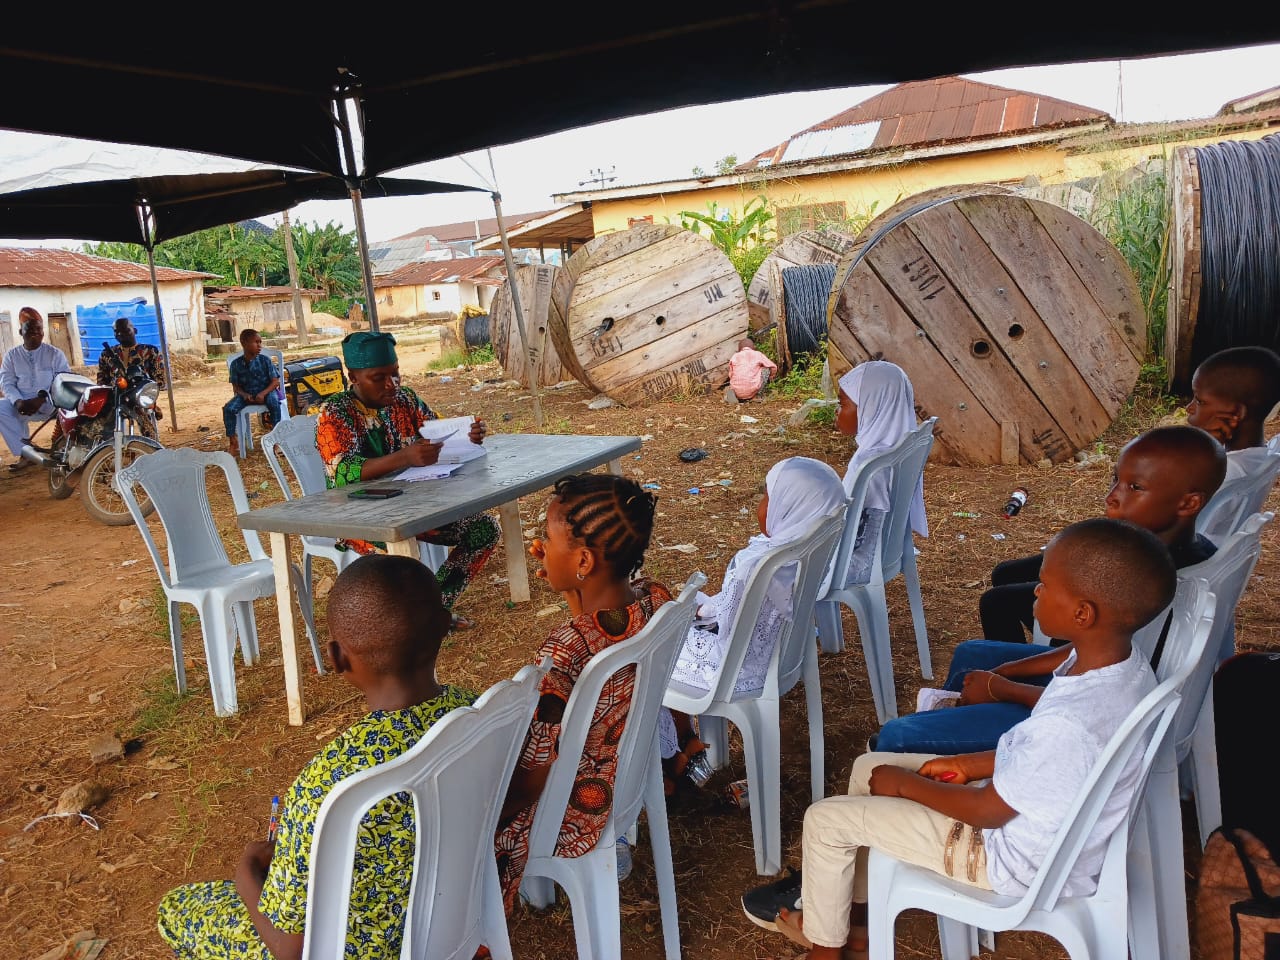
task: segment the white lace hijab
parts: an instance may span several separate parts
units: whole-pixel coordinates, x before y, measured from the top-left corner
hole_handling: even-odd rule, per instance
[[[838,381],[839,388],[856,404],[858,413],[857,447],[847,467],[843,482],[846,495],[850,495],[860,464],[871,456],[894,446],[904,435],[917,427],[913,388],[904,371],[897,365],[887,361],[872,360],[860,364],[844,374]],[[863,507],[887,511],[890,507],[889,477],[882,472],[868,486]],[[923,497],[923,482],[921,477],[911,503],[910,520],[912,530],[924,537],[929,536]]]

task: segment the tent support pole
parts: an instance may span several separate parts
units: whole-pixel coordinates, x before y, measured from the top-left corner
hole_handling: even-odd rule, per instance
[[[507,272],[507,283],[511,295],[517,326],[529,376],[534,408],[536,430],[542,432],[544,425],[539,381],[539,372],[529,345],[518,286],[515,277],[515,270],[502,213],[500,194],[495,190],[492,196]]]
[[[153,246],[149,239],[150,235],[148,231],[148,241],[145,247],[147,254],[155,305],[159,336],[165,372],[166,386],[170,412],[170,432],[176,433],[179,429],[173,390],[173,373],[170,358],[166,327],[163,317],[163,312],[160,300],[154,257]],[[144,216],[144,225],[150,217],[140,210],[140,215]]]
[[[368,244],[362,205],[361,189],[349,182],[349,189],[353,204],[360,260],[362,269],[367,303],[367,313],[371,332],[379,332],[379,327],[374,290],[372,271],[368,251]]]

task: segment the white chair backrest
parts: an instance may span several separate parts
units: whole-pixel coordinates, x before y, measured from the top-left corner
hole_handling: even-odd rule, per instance
[[[1174,599],[1168,613],[1159,615],[1153,623],[1163,623],[1168,616],[1169,626],[1155,672],[1159,681],[1178,675],[1183,675],[1179,706],[1174,718],[1171,736],[1179,758],[1188,750],[1204,697],[1216,666],[1215,649],[1212,644],[1216,626],[1220,621],[1218,614],[1223,608],[1220,598],[1215,595],[1213,583],[1204,577],[1179,575]]]
[[[216,468],[222,471],[237,515],[250,510],[241,474],[233,458],[225,452],[202,452],[187,448],[160,449],[137,459],[119,475],[120,490],[166,587],[194,578],[207,571],[226,567],[231,563],[211,510],[208,494],[207,471]],[[135,485],[141,486],[154,505],[166,534],[168,561],[167,574],[151,531],[142,514],[134,490]],[[256,531],[242,529],[241,533],[251,560],[268,559]]]
[[[311,850],[303,957],[330,960],[345,956],[352,868],[361,820],[373,805],[401,791],[411,795],[414,811],[416,842],[404,939],[413,941],[413,956],[422,960],[473,955],[481,933],[487,870],[495,870],[493,839],[502,802],[539,695],[539,684],[550,663],[522,668],[512,680],[501,681],[485,692],[473,706],[454,709],[434,724],[409,752],[343,780],[326,797],[316,819]]]
[[[326,489],[324,466],[315,442],[317,416],[313,415],[301,415],[284,419],[260,439],[262,449],[286,499],[293,499],[293,488],[276,452],[283,456],[299,485],[302,496]]]
[[[1224,483],[1196,517],[1196,532],[1219,544],[1228,536],[1239,528],[1246,519],[1262,509],[1280,472],[1280,454],[1272,453],[1265,458],[1264,464],[1253,473],[1238,477]]]
[[[732,700],[739,673],[750,647],[751,640],[769,584],[777,573],[791,566],[792,586],[792,613],[782,624],[766,680],[766,693],[771,696],[789,689],[803,670],[805,642],[813,642],[812,617],[818,589],[824,579],[848,515],[845,504],[815,519],[800,537],[766,552],[749,575],[727,639],[718,672],[705,699],[725,701]]]
[[[1274,455],[1280,455],[1280,433],[1278,433],[1268,441],[1267,446],[1269,452]]]
[[[881,582],[891,579],[901,570],[904,551],[909,543],[910,507],[934,441],[933,430],[937,420],[935,416],[929,418],[907,434],[894,446],[861,462],[849,496],[848,522],[834,561],[832,588],[839,589],[845,585],[840,580],[848,570],[849,558],[855,546],[858,525],[863,511],[866,492],[872,477],[884,471],[890,471],[890,508],[881,529],[876,561],[872,564],[872,581]]]
[[[594,655],[575,683],[563,713],[558,755],[544,787],[530,832],[529,858],[553,856],[585,743],[604,684],[621,670],[634,670],[634,692],[618,747],[611,813],[601,837],[610,844],[636,821],[642,806],[647,763],[657,764],[657,714],[676,658],[693,620],[697,589],[707,581],[702,572],[692,574],[677,597],[661,606],[637,634]]]

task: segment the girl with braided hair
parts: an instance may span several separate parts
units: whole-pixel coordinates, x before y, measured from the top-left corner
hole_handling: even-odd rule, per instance
[[[553,664],[541,683],[541,696],[507,794],[495,840],[498,867],[507,914],[513,907],[527,860],[529,835],[538,801],[557,751],[561,718],[574,685],[594,654],[636,634],[672,595],[663,584],[636,575],[650,541],[657,499],[631,480],[608,474],[583,473],[559,479],[547,509],[545,538],[534,540],[529,551],[542,565],[536,574],[567,600],[573,618],[553,631],[534,657],[536,663],[549,656]],[[556,853],[562,856],[581,856],[596,846],[611,809],[618,743],[634,691],[634,671],[624,670],[612,677],[603,687],[578,766],[578,775],[561,828]]]

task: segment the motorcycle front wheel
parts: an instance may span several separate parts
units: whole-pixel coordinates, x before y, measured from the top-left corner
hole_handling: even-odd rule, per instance
[[[69,481],[66,473],[60,468],[53,468],[48,471],[48,485],[51,498],[57,500],[66,499],[72,495],[74,488]]]
[[[115,526],[130,525],[133,521],[124,500],[114,487],[115,468],[114,463],[114,450],[109,446],[90,457],[84,468],[79,486],[82,500],[87,511],[93,518],[106,525]],[[137,440],[131,440],[126,443],[122,452],[122,464],[127,468],[140,456],[154,452],[156,448],[147,443]],[[139,505],[145,518],[155,510],[154,504],[139,490]]]

